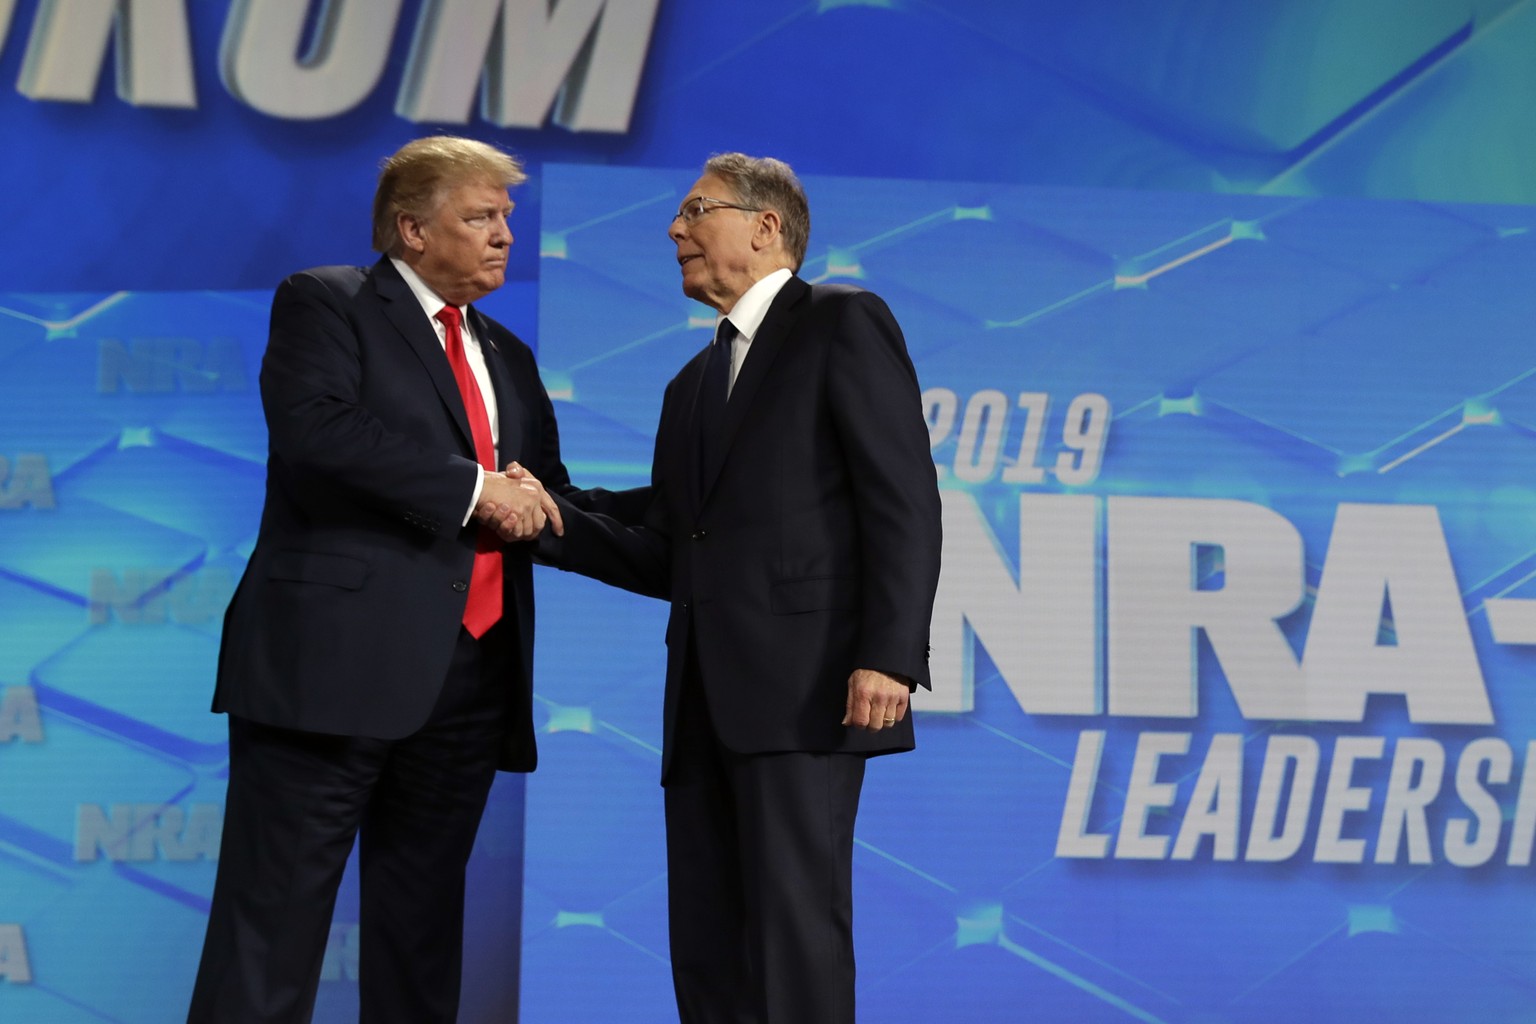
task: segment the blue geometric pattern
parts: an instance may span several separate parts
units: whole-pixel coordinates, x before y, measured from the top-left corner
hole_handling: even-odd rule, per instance
[[[630,130],[617,134],[451,126],[519,152],[532,176],[518,191],[510,282],[480,306],[536,345],[576,481],[617,487],[644,482],[663,384],[706,341],[712,313],[683,299],[663,230],[704,155],[729,148],[785,157],[807,178],[816,221],[804,276],[870,286],[896,311],[928,394],[936,463],[949,505],[946,587],[1040,586],[1020,551],[1020,496],[1090,500],[1094,659],[1112,674],[1108,576],[1132,540],[1109,529],[1110,499],[1230,499],[1277,512],[1301,537],[1303,603],[1278,624],[1293,655],[1308,649],[1340,504],[1434,507],[1494,724],[1440,725],[1411,720],[1402,695],[1371,695],[1359,724],[1245,718],[1227,682],[1232,651],[1195,638],[1198,718],[1026,714],[998,612],[950,607],[935,631],[971,658],[969,709],[920,711],[918,751],[871,767],[855,852],[861,1019],[890,1020],[1531,1022],[1536,993],[1527,868],[1506,862],[1536,788],[1522,783],[1536,718],[1529,605],[1536,596],[1533,313],[1535,203],[1536,4],[1515,0],[1178,0],[1152,5],[1109,0],[769,0],[742,6],[668,0],[658,8]],[[224,723],[207,709],[223,607],[254,543],[267,448],[256,383],[272,286],[299,266],[361,259],[378,158],[427,129],[393,113],[424,2],[402,4],[376,88],[352,108],[314,123],[260,114],[225,86],[218,58],[233,5],[186,4],[199,106],[167,111],[119,99],[110,51],[91,103],[38,102],[25,92],[23,66],[49,3],[0,3],[0,116],[8,131],[0,178],[10,244],[0,251],[0,1021],[162,1023],[184,1014],[214,872],[207,822],[223,807]],[[512,1020],[507,965],[520,958],[523,1021],[671,1021],[658,764],[663,606],[540,569],[539,774],[497,783],[471,867],[464,1019]],[[1115,847],[1137,743],[1149,733],[1189,734],[1189,754],[1164,757],[1156,778],[1177,796],[1148,814],[1145,833],[1171,839],[1187,821],[1206,750],[1223,734],[1241,737],[1241,821],[1249,824],[1266,747],[1275,737],[1316,741],[1321,773],[1298,853],[1273,864],[1220,860],[1203,841],[1191,861],[1070,858],[1055,853],[1080,742],[1102,731],[1105,749],[1083,826]],[[1403,739],[1435,743],[1447,758],[1439,791],[1424,807],[1430,863],[1372,864],[1395,752]],[[1444,855],[1447,824],[1475,816],[1457,790],[1462,752],[1491,737],[1511,748],[1510,782],[1481,777],[1503,829],[1487,864],[1455,868]],[[1343,816],[1342,837],[1365,840],[1365,864],[1313,862],[1336,739],[1380,737],[1384,755],[1356,765],[1369,807]],[[357,907],[350,877],[338,904],[315,1020],[354,1019]],[[1231,573],[1219,544],[1193,544],[1191,580],[1220,591]],[[1372,621],[1381,650],[1402,642],[1393,592]],[[1103,396],[1107,422],[1079,416],[1078,396]]]
[[[1114,411],[1100,476],[1078,494],[1234,498],[1280,511],[1303,536],[1308,588],[1318,586],[1338,502],[1433,503],[1439,510],[1502,735],[1521,754],[1533,702],[1519,682],[1533,652],[1492,641],[1477,606],[1536,572],[1536,490],[1525,482],[1533,434],[1507,423],[1535,365],[1513,325],[1532,322],[1529,293],[1510,284],[1536,270],[1536,216],[1527,210],[1187,196],[808,178],[817,227],[804,275],[857,282],[885,296],[902,322],[924,386],[968,396],[989,388],[1050,394],[1050,433],[1072,395],[1103,393]],[[919,750],[871,765],[855,853],[861,1015],[874,1019],[1017,1019],[1143,1021],[1355,1020],[1383,1005],[1402,1021],[1457,1020],[1456,1006],[1482,1020],[1519,1020],[1535,983],[1520,871],[1494,860],[1478,874],[1445,863],[1338,866],[1311,863],[1319,826],[1315,805],[1301,853],[1279,864],[1216,863],[1206,843],[1191,863],[1059,858],[1054,846],[1080,731],[1106,729],[1111,739],[1090,829],[1114,835],[1132,745],[1148,728],[1192,733],[1189,758],[1165,760],[1161,780],[1182,785],[1154,832],[1173,836],[1213,734],[1238,731],[1248,749],[1247,808],[1270,734],[1312,735],[1328,755],[1336,736],[1383,735],[1388,759],[1356,771],[1379,795],[1397,736],[1432,735],[1444,742],[1452,775],[1459,747],[1485,730],[1417,728],[1378,697],[1361,725],[1248,721],[1234,705],[1219,660],[1201,643],[1199,721],[1027,716],[979,647],[974,710],[961,714],[919,713]],[[656,789],[662,615],[654,603],[546,572],[539,680],[551,719],[573,724],[545,742],[549,767],[530,782],[523,1020],[669,1020],[659,802]],[[546,170],[541,364],[565,390],[557,412],[584,425],[565,445],[582,483],[634,485],[648,472],[648,445],[637,441],[669,375],[707,340],[712,317],[677,293],[669,247],[654,226],[682,197],[693,174],[679,169],[671,193],[658,193],[656,172],[569,166]],[[976,484],[954,480],[958,429],[935,445],[935,462],[978,503],[1017,573],[1017,488],[992,475]],[[592,619],[605,622],[601,667],[580,668]],[[1430,828],[1464,812],[1448,776]],[[1346,834],[1375,839],[1381,796]],[[1297,650],[1307,635],[1310,603],[1283,624]],[[999,448],[1016,453],[1023,426],[1015,416]],[[946,573],[979,556],[947,547]],[[1023,491],[1071,491],[1049,481]]]

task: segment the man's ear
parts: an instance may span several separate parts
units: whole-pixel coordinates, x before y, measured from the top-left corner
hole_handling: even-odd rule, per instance
[[[781,240],[782,223],[779,214],[775,211],[770,209],[759,212],[758,224],[753,236],[752,243],[755,251],[761,251],[770,248]]]
[[[397,213],[396,225],[397,231],[405,248],[418,253],[425,250],[425,242],[421,222],[413,215],[404,211]]]

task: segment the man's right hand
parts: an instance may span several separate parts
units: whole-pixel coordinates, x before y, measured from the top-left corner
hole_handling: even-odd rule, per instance
[[[503,474],[486,472],[484,478],[480,499],[475,512],[476,519],[484,526],[495,531],[503,541],[515,542],[535,539],[544,527],[547,517],[542,505],[543,488],[537,481],[515,479]]]
[[[556,536],[563,536],[563,524],[559,508],[543,487],[542,483],[517,462],[509,464],[504,474],[486,474],[480,501],[476,510],[476,518],[486,527],[495,531],[503,541],[512,542],[534,539],[548,522]],[[507,502],[502,496],[510,487],[517,500]]]

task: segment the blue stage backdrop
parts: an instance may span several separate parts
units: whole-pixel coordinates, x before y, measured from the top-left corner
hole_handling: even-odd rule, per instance
[[[1536,691],[1536,354],[1536,175],[1536,5],[1509,0],[1283,0],[1279,3],[857,0],[718,6],[695,0],[386,0],[376,3],[0,0],[0,197],[8,244],[0,248],[0,1022],[162,1024],[184,1015],[216,864],[226,761],[224,721],[207,713],[222,612],[255,539],[266,443],[256,386],[272,286],[289,271],[322,262],[364,262],[376,162],[407,138],[444,127],[503,144],[528,159],[532,180],[515,194],[513,280],[481,306],[535,344],[576,481],[613,487],[644,482],[663,384],[708,338],[711,313],[682,297],[664,227],[711,150],[782,155],[804,173],[815,220],[804,276],[874,288],[902,321],[921,381],[944,509],[945,567],[932,630],[935,687],[917,700],[919,750],[872,764],[855,851],[861,1018],[889,1021],[1530,1024],[1536,1003]],[[497,783],[472,863],[465,1022],[656,1024],[671,1020],[659,775],[663,606],[541,569],[537,677],[541,770]],[[356,1019],[356,896],[347,881],[332,931],[316,1020]]]

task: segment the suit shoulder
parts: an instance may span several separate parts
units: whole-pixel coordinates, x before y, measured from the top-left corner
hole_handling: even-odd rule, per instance
[[[895,324],[895,318],[888,304],[876,293],[856,286],[844,284],[819,284],[810,287],[808,308],[808,322],[849,326],[866,323]]]
[[[873,292],[858,286],[840,283],[810,285],[809,296],[811,306],[819,311],[841,310],[853,306],[872,306],[889,309],[887,305],[881,297]]]
[[[858,295],[873,294],[858,286],[844,283],[821,283],[809,285],[809,292],[812,303],[818,303],[846,301]]]
[[[369,275],[368,267],[346,265],[326,265],[304,269],[291,274],[281,283],[280,288],[290,288],[308,292],[323,291],[349,297],[355,296],[362,288]]]

